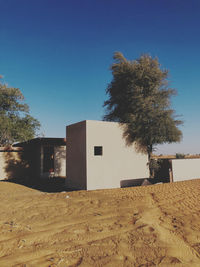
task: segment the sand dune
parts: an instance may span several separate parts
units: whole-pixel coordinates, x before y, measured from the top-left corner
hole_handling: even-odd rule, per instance
[[[46,266],[129,266],[200,266],[200,179],[177,183],[134,188],[90,191],[65,192],[53,194],[44,193],[11,183],[1,182],[0,187],[0,266]]]

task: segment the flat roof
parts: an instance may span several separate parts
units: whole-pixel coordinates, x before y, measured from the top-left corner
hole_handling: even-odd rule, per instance
[[[0,152],[17,152],[20,151],[18,152],[23,151],[23,148],[21,147],[6,146],[4,146],[4,147],[0,147]]]
[[[24,142],[17,143],[12,146],[15,147],[23,147],[31,145],[51,145],[66,146],[66,138],[49,138],[43,137],[39,137],[37,138],[31,139]]]

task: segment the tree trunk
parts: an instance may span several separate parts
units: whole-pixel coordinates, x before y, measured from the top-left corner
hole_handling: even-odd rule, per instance
[[[148,160],[149,172],[149,178],[153,178],[154,174],[154,171],[151,167],[152,152],[152,145],[149,145],[147,149],[148,156]]]

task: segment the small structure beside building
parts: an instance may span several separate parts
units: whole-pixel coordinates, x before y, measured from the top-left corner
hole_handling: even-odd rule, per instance
[[[160,167],[156,172],[155,175],[155,179],[161,182],[172,182],[183,181],[193,179],[199,179],[200,177],[200,158],[196,156],[190,155],[192,156],[187,156],[184,158],[176,158],[176,156],[154,156],[155,159],[158,160]]]
[[[24,142],[15,144],[14,147],[21,147],[23,150],[23,157],[22,161],[26,161],[29,166],[29,174],[37,178],[52,177],[66,177],[66,139],[62,138],[35,138]]]
[[[147,178],[149,175],[147,163],[148,161],[147,155],[136,152],[134,145],[130,146],[126,146],[126,141],[123,136],[123,130],[119,123],[114,122],[96,121],[91,121],[88,120],[70,125],[66,127],[67,135],[67,150],[66,167],[67,171],[66,186],[72,189],[84,189],[89,190],[113,188],[117,188],[126,186],[131,186],[131,182],[139,178]]]
[[[172,170],[173,180],[174,182],[200,178],[200,158],[187,159],[187,158],[185,159],[175,159],[171,160],[172,164]]]

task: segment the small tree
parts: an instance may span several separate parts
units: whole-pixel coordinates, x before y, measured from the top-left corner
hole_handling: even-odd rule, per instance
[[[114,53],[114,62],[111,67],[113,78],[111,82],[108,86],[106,92],[109,98],[108,100],[104,102],[104,107],[106,107],[106,113],[103,120],[115,121],[123,124],[124,130],[124,136],[126,139],[128,144],[132,144],[134,141],[138,150],[148,154],[149,168],[151,159],[152,152],[157,144],[170,143],[180,141],[182,134],[180,130],[176,127],[182,123],[182,121],[175,119],[174,110],[170,108],[170,97],[176,93],[176,91],[168,87],[168,70],[162,70],[157,58],[153,58],[148,55],[142,55],[139,59],[132,61],[128,61],[120,52]]]
[[[25,141],[34,137],[36,132],[40,128],[40,124],[38,120],[29,115],[29,109],[28,105],[24,103],[24,98],[20,90],[16,88],[10,88],[6,85],[0,82],[0,146],[4,145],[8,145],[18,141]]]
[[[185,158],[185,154],[181,153],[176,153],[175,157],[176,155],[176,159],[184,159]]]

